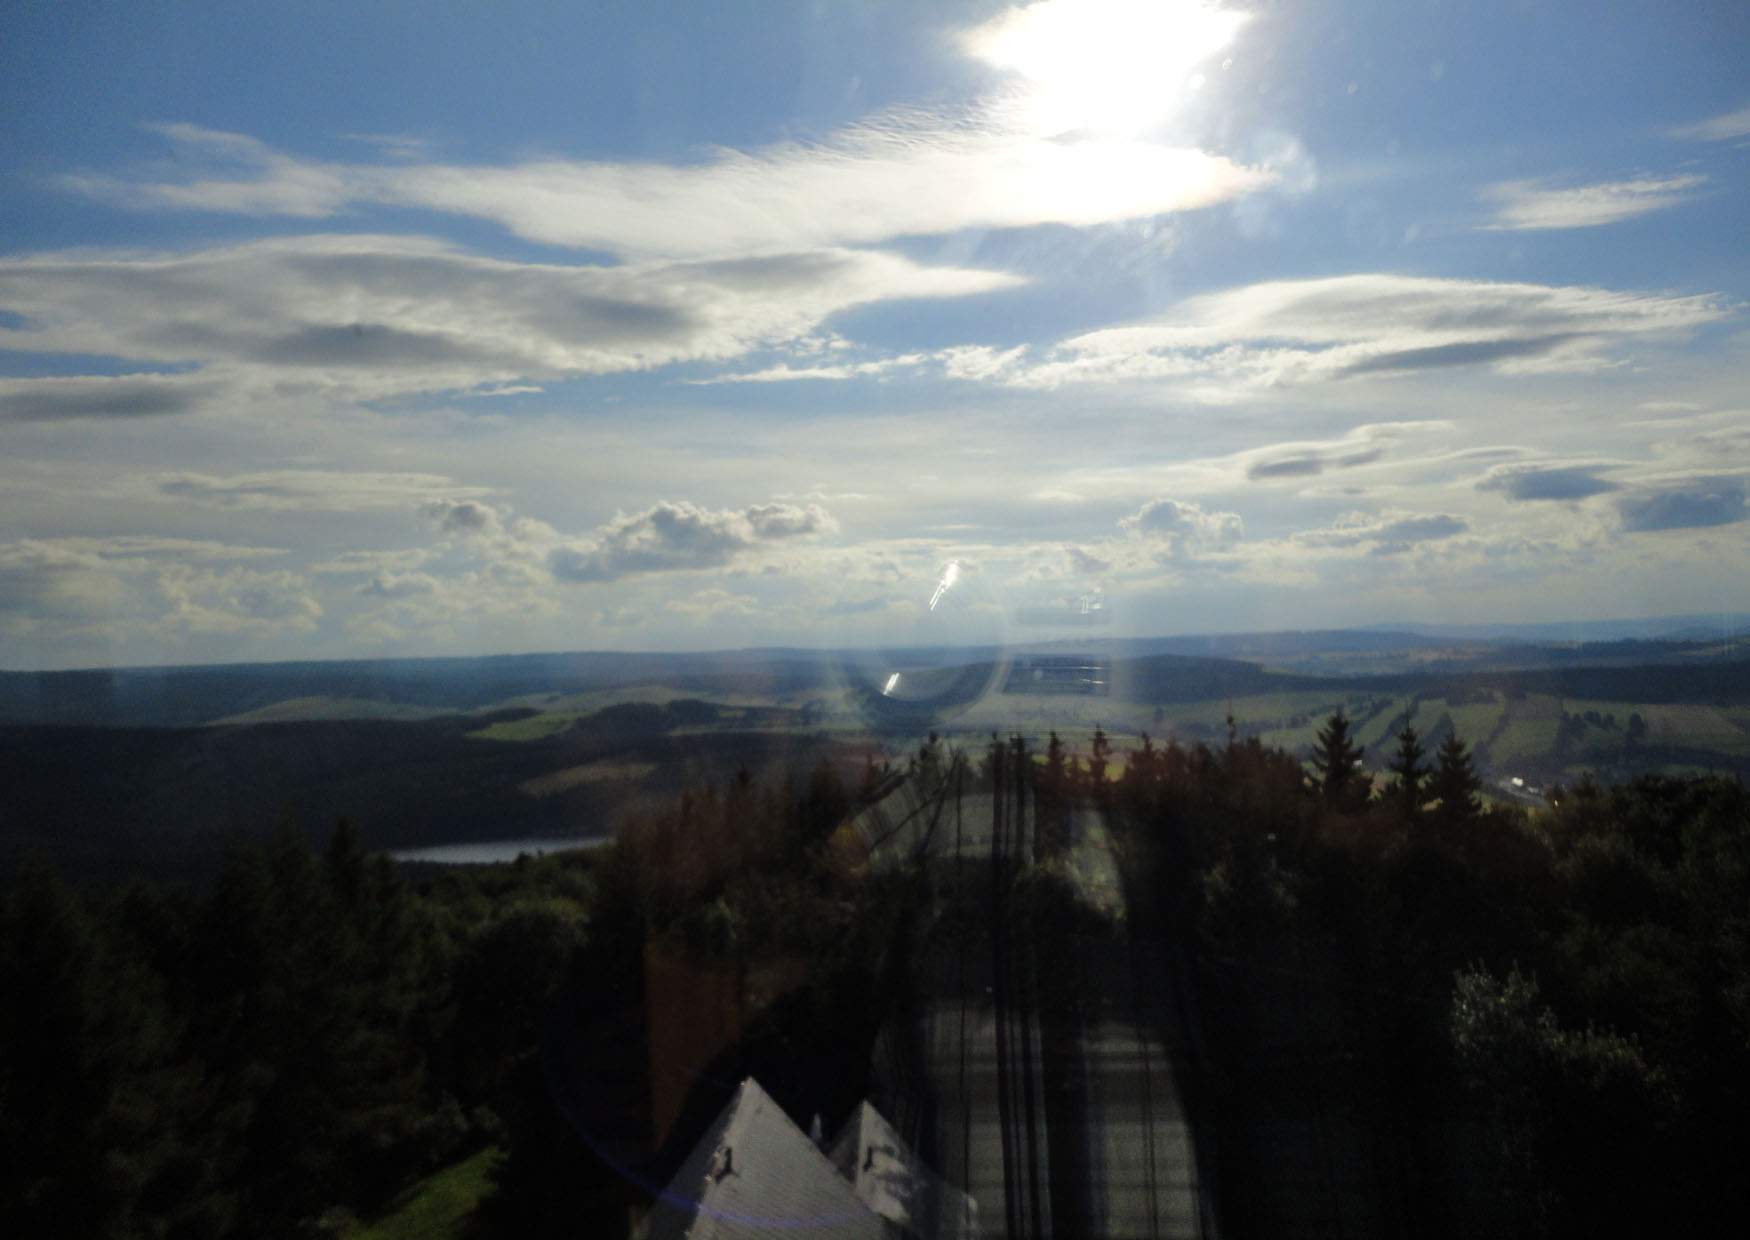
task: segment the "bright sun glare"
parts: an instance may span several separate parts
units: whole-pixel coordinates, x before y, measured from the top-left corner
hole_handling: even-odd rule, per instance
[[[966,32],[963,43],[970,54],[994,66],[1015,71],[1027,80],[1028,88],[1017,102],[1017,119],[1031,131],[1046,134],[1086,131],[1130,137],[1155,127],[1168,116],[1189,85],[1193,68],[1231,42],[1249,16],[1198,0],[1041,0]]]

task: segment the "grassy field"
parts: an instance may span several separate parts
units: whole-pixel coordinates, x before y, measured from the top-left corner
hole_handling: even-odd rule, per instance
[[[499,721],[467,734],[472,739],[512,742],[524,742],[540,740],[563,731],[573,725],[583,712],[547,712],[520,719]]]
[[[250,711],[224,717],[214,721],[215,726],[294,722],[362,719],[417,721],[458,713],[441,709],[360,698],[313,696],[289,699]]]
[[[1506,705],[1496,696],[1492,701],[1449,705],[1445,699],[1432,697],[1422,699],[1410,724],[1424,737],[1430,734],[1443,716],[1451,715],[1458,737],[1468,744],[1474,745],[1488,737],[1493,731]]]
[[[1445,697],[1421,693],[1376,694],[1350,686],[1234,697],[1230,707],[1243,735],[1256,735],[1265,745],[1304,753],[1329,715],[1341,706],[1356,722],[1356,740],[1379,762],[1404,714],[1425,738],[1449,715],[1461,739],[1473,746],[1488,742],[1489,769],[1500,777],[1564,760],[1607,765],[1619,756],[1628,717],[1638,711],[1646,721],[1648,745],[1715,752],[1729,758],[1750,757],[1750,709],[1740,706],[1641,704],[1627,701],[1566,699],[1539,692],[1512,697],[1496,691],[1485,700],[1450,703]],[[955,745],[977,747],[992,733],[1023,732],[1041,742],[1053,730],[1071,751],[1086,754],[1096,727],[1104,728],[1121,754],[1145,732],[1160,741],[1220,743],[1231,703],[1223,698],[1155,705],[1116,697],[992,692],[938,729]],[[716,723],[682,726],[677,733],[705,731],[787,732],[798,725],[784,713],[801,705],[801,700],[687,692],[672,686],[651,685],[615,691],[530,696],[516,701],[540,712],[527,718],[496,722],[469,735],[497,741],[536,741],[559,734],[601,708],[627,702],[665,704],[686,696],[713,703],[723,712]],[[580,784],[643,779],[649,771],[590,766],[570,768],[530,782],[523,791],[539,797]],[[837,688],[810,697],[815,709],[808,731],[859,732],[868,726]],[[1591,711],[1616,717],[1617,728],[1590,727],[1586,736],[1558,757],[1556,746],[1563,710],[1572,715]],[[900,753],[911,746],[889,737]]]
[[[1396,698],[1386,707],[1361,725],[1355,732],[1355,741],[1365,749],[1386,741],[1394,730],[1392,725],[1401,714],[1410,709],[1415,699],[1413,695],[1405,695]]]
[[[1639,712],[1647,725],[1646,742],[1650,744],[1703,748],[1726,754],[1741,755],[1750,754],[1750,716],[1732,709],[1698,704],[1640,704],[1618,701],[1571,700],[1565,705],[1570,715],[1594,711],[1601,715],[1614,714],[1617,729],[1605,731],[1590,727],[1587,739],[1612,747],[1620,745],[1629,714]]]
[[[1063,694],[993,693],[951,722],[955,732],[1019,731],[1040,734],[1055,730],[1065,743],[1085,747],[1096,725],[1127,744],[1145,732],[1158,741],[1216,739],[1223,735],[1229,704],[1225,698],[1161,705],[1158,719],[1155,706],[1112,698]],[[1311,739],[1316,727],[1345,700],[1341,694],[1298,691],[1237,697],[1232,702],[1232,711],[1241,729],[1252,733],[1262,728],[1266,743],[1298,744],[1300,739],[1276,741],[1277,736]],[[1289,724],[1295,717],[1304,717],[1303,724]]]
[[[1513,766],[1542,762],[1553,752],[1560,725],[1560,703],[1555,697],[1546,695],[1530,695],[1507,703],[1507,723],[1499,737],[1491,745],[1491,759],[1496,770],[1511,775]]]
[[[589,692],[527,695],[496,704],[492,709],[531,708],[539,713],[520,719],[499,721],[470,733],[471,738],[512,742],[538,741],[571,728],[577,721],[610,706],[633,703],[665,705],[678,700],[702,701],[731,710],[779,706],[794,707],[802,703],[785,696],[761,697],[739,694],[692,691],[665,685],[644,685]],[[726,713],[725,723],[733,723],[734,715]]]
[[[571,788],[591,784],[640,782],[656,772],[658,764],[650,762],[601,760],[564,768],[526,781],[518,785],[519,790],[536,797],[550,796]]]
[[[488,1149],[422,1180],[404,1193],[383,1217],[361,1225],[348,1233],[348,1240],[457,1240],[464,1235],[469,1220],[489,1190],[492,1165],[499,1152],[495,1149]]]

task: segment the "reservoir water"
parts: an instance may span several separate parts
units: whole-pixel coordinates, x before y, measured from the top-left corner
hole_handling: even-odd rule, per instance
[[[419,862],[441,864],[491,864],[512,862],[520,855],[540,856],[552,853],[597,847],[609,843],[612,837],[575,838],[571,839],[548,837],[466,843],[394,850],[388,854],[396,861]]]

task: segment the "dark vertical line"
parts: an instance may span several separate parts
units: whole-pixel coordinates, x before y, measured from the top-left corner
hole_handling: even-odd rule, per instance
[[[1038,1077],[1033,1054],[1033,1028],[1036,1023],[1037,991],[1030,925],[1021,943],[1024,973],[1029,982],[1020,1011],[1022,1083],[1027,1145],[1027,1189],[1034,1236],[1045,1235],[1044,1216],[1040,1197],[1039,1170],[1039,1139],[1036,1100]],[[1013,832],[1019,846],[1018,863],[1025,864],[1029,854],[1026,844],[1025,785],[1026,776],[1024,742],[1018,733],[1014,740],[1014,759],[1015,801],[1013,815]],[[1038,814],[1035,806],[1034,823],[1036,837]]]
[[[1141,1097],[1143,1120],[1145,1162],[1144,1183],[1148,1199],[1150,1237],[1159,1237],[1159,1193],[1156,1162],[1157,1150],[1154,1128],[1152,1088],[1152,1058],[1148,1050],[1147,1035],[1139,993],[1137,1007],[1133,1018],[1136,1022],[1134,1030],[1141,1060]]]
[[[962,1189],[970,1189],[970,1126],[972,1107],[967,1081],[967,1011],[970,998],[967,992],[967,968],[966,947],[968,935],[962,931],[958,936],[959,1070],[959,1086],[963,1132],[961,1173]],[[957,916],[964,918],[969,908],[966,898],[963,855],[962,806],[965,765],[963,760],[956,777],[955,864]]]
[[[1013,1134],[1009,1093],[1006,998],[1006,966],[1003,885],[1004,853],[1006,846],[1004,803],[1007,787],[1005,745],[993,739],[993,783],[991,869],[992,1008],[996,1047],[996,1075],[1003,1176],[1006,1234],[1011,1237],[1021,1236],[1018,1189],[1013,1179],[1018,1163],[1012,1148]]]

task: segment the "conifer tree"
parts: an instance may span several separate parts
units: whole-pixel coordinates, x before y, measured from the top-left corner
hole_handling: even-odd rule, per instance
[[[1429,792],[1440,800],[1440,816],[1449,821],[1460,821],[1475,818],[1481,813],[1481,803],[1478,795],[1481,785],[1472,767],[1471,757],[1462,741],[1453,732],[1438,749],[1436,768],[1431,778]]]
[[[1061,791],[1066,777],[1066,767],[1064,747],[1056,732],[1052,730],[1049,734],[1045,764],[1042,772],[1044,789],[1047,795],[1054,795]]]
[[[1421,764],[1426,754],[1413,727],[1407,724],[1397,737],[1399,745],[1388,767],[1395,778],[1391,790],[1406,821],[1414,818],[1421,808],[1424,784],[1430,772]]]
[[[1097,724],[1092,741],[1088,770],[1090,784],[1096,793],[1104,788],[1111,749],[1109,738]]]
[[[1366,802],[1371,789],[1371,778],[1358,770],[1363,751],[1353,740],[1349,721],[1340,708],[1319,731],[1312,758],[1317,768],[1316,786],[1327,805],[1347,811],[1357,809]]]

